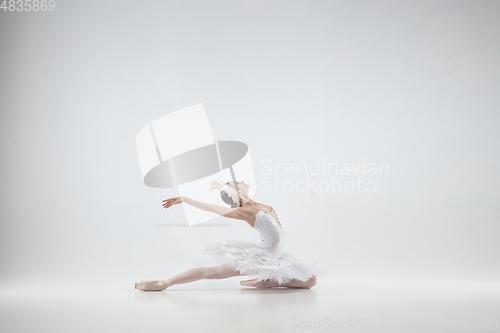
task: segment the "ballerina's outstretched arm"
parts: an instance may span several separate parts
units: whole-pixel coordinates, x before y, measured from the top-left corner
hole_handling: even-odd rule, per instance
[[[167,209],[168,208],[174,205],[182,203],[186,203],[192,206],[201,210],[211,212],[224,217],[234,219],[243,220],[248,222],[251,217],[251,213],[246,209],[241,207],[235,208],[229,208],[207,203],[202,202],[183,196],[167,199],[162,201],[163,203],[163,207]]]

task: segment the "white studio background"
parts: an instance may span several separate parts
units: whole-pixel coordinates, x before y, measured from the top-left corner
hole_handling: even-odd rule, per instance
[[[219,218],[209,227],[170,226],[187,223],[180,207],[163,210],[161,200],[178,195],[175,189],[151,189],[142,183],[135,146],[135,135],[147,123],[173,111],[203,102],[215,139],[241,141],[249,145],[259,186],[255,200],[275,206],[288,230],[285,251],[321,263],[333,279],[358,279],[499,280],[499,142],[500,15],[499,1],[169,1],[58,1],[54,12],[0,12],[1,200],[1,283],[9,287],[23,282],[41,286],[62,283],[83,285],[112,280],[127,284],[150,278],[166,278],[185,269],[213,264],[202,252],[207,244],[228,239],[257,241],[257,235],[243,222]],[[333,176],[345,185],[360,179],[377,187],[372,191],[319,191],[319,182],[326,186]],[[312,171],[317,161],[353,165],[348,175]],[[356,175],[353,170],[371,163],[389,165],[388,172]],[[301,185],[308,181],[317,183],[304,192]],[[297,168],[301,164],[308,166],[310,175]]]

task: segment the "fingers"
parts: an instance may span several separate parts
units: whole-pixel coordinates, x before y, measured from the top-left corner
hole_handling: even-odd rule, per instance
[[[177,197],[175,198],[171,198],[161,201],[165,203],[161,205],[165,208],[168,208],[175,204],[179,203],[177,202],[176,202],[178,198]]]

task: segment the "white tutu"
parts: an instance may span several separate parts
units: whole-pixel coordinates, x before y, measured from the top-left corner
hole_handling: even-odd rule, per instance
[[[264,211],[258,211],[254,227],[259,233],[261,237],[261,242],[257,244],[239,241],[229,241],[225,244],[215,243],[210,245],[205,249],[205,253],[214,256],[215,260],[220,264],[225,264],[240,272],[243,275],[257,275],[258,280],[272,280],[276,281],[280,284],[284,284],[292,280],[307,281],[313,276],[317,274],[317,268],[315,264],[295,257],[288,253],[283,253],[282,249],[285,237],[284,230],[279,220],[276,220],[273,215]]]

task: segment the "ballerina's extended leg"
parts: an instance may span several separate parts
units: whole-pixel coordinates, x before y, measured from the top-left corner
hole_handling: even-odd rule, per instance
[[[227,265],[220,265],[220,266],[196,268],[190,269],[171,278],[166,280],[144,281],[136,283],[136,289],[147,291],[158,291],[163,290],[173,285],[187,283],[205,279],[223,279],[235,276],[241,276],[240,272],[233,269]]]

